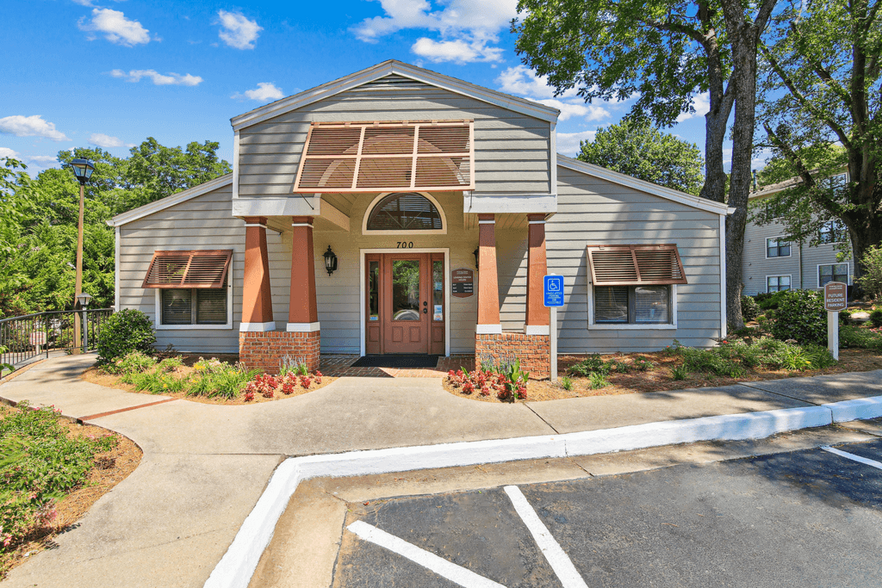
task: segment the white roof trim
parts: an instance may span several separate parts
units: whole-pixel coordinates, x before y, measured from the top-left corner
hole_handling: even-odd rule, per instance
[[[532,117],[551,122],[556,122],[560,113],[558,109],[496,91],[394,60],[390,60],[377,65],[314,88],[274,102],[231,119],[232,126],[236,131],[308,105],[331,96],[393,74],[408,78],[444,89]]]
[[[641,191],[675,202],[698,209],[722,215],[732,214],[735,210],[724,204],[661,186],[595,165],[577,160],[557,153],[558,166]]]
[[[118,227],[132,222],[213,191],[233,183],[233,174],[230,173],[208,181],[204,183],[169,196],[118,215],[107,221],[108,226]]]

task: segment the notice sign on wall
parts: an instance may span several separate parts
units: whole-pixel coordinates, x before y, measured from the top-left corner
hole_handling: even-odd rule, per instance
[[[824,288],[824,306],[827,311],[840,311],[847,309],[847,284],[840,282],[828,282]]]
[[[459,268],[452,271],[451,287],[453,296],[463,298],[472,296],[474,292],[474,274],[472,270],[464,268]]]

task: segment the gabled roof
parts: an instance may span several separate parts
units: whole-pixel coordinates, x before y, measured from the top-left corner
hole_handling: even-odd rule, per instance
[[[230,173],[208,181],[204,183],[120,214],[107,221],[107,225],[115,227],[121,226],[200,196],[232,184],[234,174]]]
[[[557,153],[558,166],[624,186],[628,187],[681,204],[705,211],[715,213],[719,215],[726,215],[734,212],[735,208],[729,208],[726,204],[717,202],[642,180],[592,164],[577,160]]]
[[[232,126],[236,131],[308,105],[318,101],[390,75],[398,75],[526,115],[551,122],[556,122],[561,111],[544,105],[483,87],[395,60],[389,60],[379,64],[317,87],[271,103],[231,119]]]

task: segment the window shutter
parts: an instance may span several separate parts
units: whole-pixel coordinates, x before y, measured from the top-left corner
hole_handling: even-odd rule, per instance
[[[474,170],[474,136],[473,121],[445,121],[435,121],[312,123],[303,150],[293,191],[297,193],[336,192],[377,192],[401,190],[423,191],[436,190],[473,190],[475,185]]]
[[[593,284],[597,286],[605,285],[652,285],[687,284],[677,246],[673,244],[661,244],[657,245],[596,245],[586,247]]]
[[[143,288],[223,288],[225,283],[232,255],[232,250],[213,250],[209,251],[155,251],[142,285]]]

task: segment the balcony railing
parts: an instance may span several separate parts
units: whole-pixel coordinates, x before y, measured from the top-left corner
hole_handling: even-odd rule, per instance
[[[112,308],[102,309],[51,311],[0,319],[0,364],[7,364],[17,369],[41,357],[48,358],[51,352],[64,352],[87,351],[96,349],[102,324],[113,312]],[[75,315],[79,316],[83,326],[79,342],[74,340],[74,331]]]

